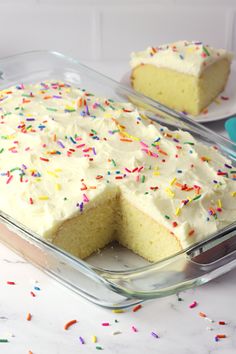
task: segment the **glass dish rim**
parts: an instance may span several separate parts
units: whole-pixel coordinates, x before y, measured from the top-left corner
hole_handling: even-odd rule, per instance
[[[15,229],[25,234],[31,240],[43,245],[64,257],[75,264],[81,266],[88,271],[96,278],[99,276],[100,280],[107,282],[107,280],[99,274],[103,273],[121,275],[138,274],[145,271],[156,268],[182,255],[189,255],[193,250],[208,244],[214,243],[215,240],[219,240],[225,236],[227,229],[229,233],[236,230],[236,221],[227,226],[204,239],[187,247],[176,253],[162,260],[145,265],[126,270],[111,270],[92,265],[84,260],[78,258],[59,248],[15,220],[4,212],[0,211],[0,218],[3,222],[11,225]],[[180,119],[183,123],[187,123],[191,128],[194,127],[198,133],[204,137],[205,134],[211,134],[211,140],[215,140],[228,154],[229,152],[234,156],[236,155],[235,151],[227,146],[229,144],[233,146],[236,151],[236,144],[228,139],[203,126],[199,123],[192,120],[191,118],[184,114],[173,110],[148,97],[141,94],[117,81],[82,63],[77,59],[66,55],[57,51],[49,50],[34,50],[30,51],[26,51],[3,57],[0,58],[0,73],[1,71],[1,64],[15,58],[18,58],[31,55],[48,55],[71,62],[79,66],[84,70],[88,71],[123,89],[126,92],[128,92],[139,98],[153,108],[158,109],[176,118]],[[152,116],[149,118],[155,121]],[[0,79],[5,79],[0,77]]]

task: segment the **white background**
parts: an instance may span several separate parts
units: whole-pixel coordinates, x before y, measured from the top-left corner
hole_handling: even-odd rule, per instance
[[[23,51],[37,49],[52,49],[86,60],[118,61],[123,60],[127,61],[132,50],[140,50],[151,44],[156,45],[181,39],[194,40],[201,40],[214,46],[236,51],[236,28],[235,24],[236,0],[230,0],[116,0],[5,0],[0,0],[0,11],[1,57]]]

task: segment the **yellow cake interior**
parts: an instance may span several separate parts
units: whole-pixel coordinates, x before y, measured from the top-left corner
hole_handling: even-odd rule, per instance
[[[230,70],[230,62],[226,57],[208,66],[199,77],[197,76],[187,74],[170,69],[149,64],[139,65],[132,70],[131,83],[135,90],[165,105],[178,111],[184,111],[192,115],[197,115],[215,99],[219,93],[223,91],[227,82]]]
[[[113,241],[117,241],[123,246],[128,248],[137,254],[150,261],[154,262],[167,257],[181,250],[182,248],[178,239],[165,228],[150,217],[142,212],[135,206],[121,196],[120,192],[114,192],[113,197],[104,197],[104,200],[94,207],[79,215],[64,222],[57,231],[53,239],[54,244],[68,252],[82,259],[103,248]]]

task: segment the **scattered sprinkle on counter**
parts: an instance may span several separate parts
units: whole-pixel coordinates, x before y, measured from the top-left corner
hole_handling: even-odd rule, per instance
[[[71,320],[64,325],[64,330],[67,330],[72,326],[77,323],[77,320]]]

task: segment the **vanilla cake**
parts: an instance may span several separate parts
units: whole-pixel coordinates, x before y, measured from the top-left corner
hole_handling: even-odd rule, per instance
[[[132,70],[131,77],[131,84],[135,90],[144,94],[175,110],[184,112],[194,116],[200,114],[225,88],[230,71],[230,67],[232,58],[232,54],[223,49],[215,49],[200,42],[179,41],[174,43],[163,45],[159,47],[150,47],[143,51],[131,54],[131,66]]]
[[[47,240],[77,257],[84,258],[115,240],[151,262],[170,256],[236,220],[236,172],[232,167],[231,162],[219,153],[216,147],[208,147],[198,142],[187,132],[179,130],[172,131],[147,119],[130,103],[121,103],[105,98],[99,98],[86,91],[62,82],[50,81],[31,85],[20,84],[0,92],[0,121],[1,125],[0,146],[0,209]]]

